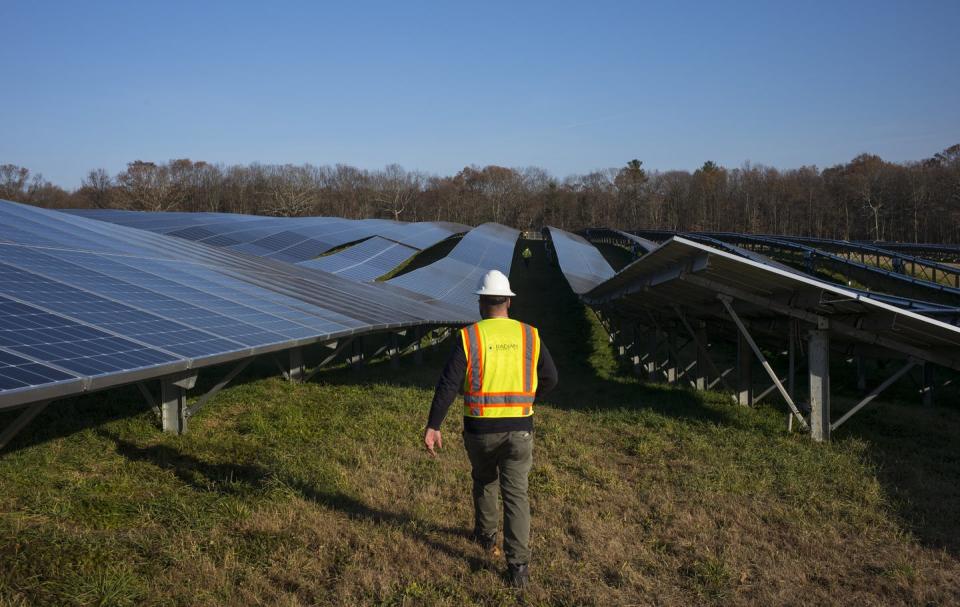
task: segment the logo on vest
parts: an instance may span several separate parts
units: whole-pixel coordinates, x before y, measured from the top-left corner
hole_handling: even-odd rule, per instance
[[[505,351],[514,351],[519,349],[519,345],[514,343],[499,343],[497,344],[492,344],[488,346],[488,350]]]

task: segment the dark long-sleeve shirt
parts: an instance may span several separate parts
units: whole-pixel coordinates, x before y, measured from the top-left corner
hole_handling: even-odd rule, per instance
[[[454,339],[454,345],[438,382],[429,415],[428,427],[438,431],[448,411],[463,386],[467,362],[461,339]],[[509,418],[477,418],[464,416],[464,432],[475,434],[514,431],[533,431],[533,416]],[[537,365],[538,384],[536,398],[548,392],[556,386],[558,381],[558,373],[553,360],[545,344],[541,340],[539,359]]]

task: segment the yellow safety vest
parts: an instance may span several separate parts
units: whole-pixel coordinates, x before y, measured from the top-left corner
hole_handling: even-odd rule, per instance
[[[490,318],[461,329],[461,336],[467,361],[467,367],[464,384],[464,416],[482,418],[524,417],[533,415],[533,404],[538,382],[536,369],[540,350],[539,334],[536,328],[508,318]]]

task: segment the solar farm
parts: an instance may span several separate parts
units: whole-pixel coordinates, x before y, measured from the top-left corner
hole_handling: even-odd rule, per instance
[[[33,474],[56,457],[43,449],[87,439],[110,445],[132,465],[152,463],[191,496],[183,509],[228,508],[223,521],[301,510],[332,526],[316,533],[350,536],[351,545],[375,545],[363,566],[377,570],[379,559],[399,561],[396,577],[327,582],[307,589],[299,578],[283,587],[270,565],[235,566],[197,546],[190,554],[207,568],[238,566],[235,580],[182,575],[177,584],[213,585],[193,596],[198,604],[261,602],[295,604],[375,602],[513,604],[514,595],[489,593],[491,572],[472,556],[457,559],[467,542],[431,516],[466,517],[465,463],[439,473],[415,450],[435,376],[454,330],[479,319],[474,291],[486,270],[499,269],[517,286],[516,316],[540,327],[559,363],[561,394],[537,411],[544,452],[530,481],[536,508],[564,534],[541,528],[540,570],[557,578],[532,594],[544,604],[630,602],[647,591],[662,604],[801,603],[790,588],[803,587],[818,605],[840,597],[872,604],[949,603],[960,595],[955,513],[942,510],[958,504],[954,482],[891,481],[922,460],[926,475],[954,478],[949,433],[958,426],[953,402],[960,363],[960,247],[921,243],[853,242],[770,235],[591,228],[575,234],[550,226],[532,236],[506,226],[323,217],[281,218],[210,213],[159,213],[107,210],[54,211],[0,200],[0,423],[0,464]],[[143,578],[169,571],[131,547],[126,553],[139,567],[60,564],[80,577],[97,572],[76,591],[25,583],[54,575],[29,555],[58,516],[43,506],[25,507],[22,495],[6,502],[3,509],[33,513],[16,517],[16,555],[0,562],[13,585],[0,581],[0,605],[50,601],[100,604],[191,603],[190,595],[161,589]],[[345,424],[341,416],[367,407],[342,395],[369,393],[384,406],[393,434],[349,425],[357,446],[348,465],[325,453],[326,443],[310,443],[305,425]],[[767,516],[748,507],[750,495],[791,522],[782,533],[798,542],[794,553],[759,532],[756,540],[722,537],[697,546],[704,529],[723,524],[742,531]],[[817,524],[881,573],[865,575],[834,549],[816,574],[804,570],[818,540]],[[329,457],[338,472],[260,471],[260,457],[276,462]],[[616,429],[626,446],[611,457],[576,429],[590,424]],[[231,446],[207,464],[200,443],[219,445],[224,436],[239,444],[256,435],[259,446],[232,463]],[[257,546],[296,570],[304,553],[280,540]],[[437,564],[391,549],[452,545]],[[198,535],[187,514],[158,533]],[[445,485],[425,495],[413,480],[382,485],[390,475]],[[239,560],[245,529],[222,532]],[[143,508],[119,516],[129,528],[144,529]],[[866,445],[886,442],[902,450],[866,457]],[[90,534],[122,528],[93,514]],[[424,507],[391,514],[411,491]],[[529,269],[518,258],[524,246],[536,252]],[[346,512],[346,519],[330,523],[320,512]],[[716,451],[703,458],[703,441],[716,441]],[[766,572],[762,558],[787,560]],[[412,570],[429,571],[432,582],[417,580]],[[632,547],[628,538],[661,535]],[[922,503],[897,510],[897,499]],[[44,434],[57,423],[72,430]],[[138,439],[119,437],[135,426]],[[238,405],[250,393],[258,405]],[[873,476],[876,461],[890,465]]]

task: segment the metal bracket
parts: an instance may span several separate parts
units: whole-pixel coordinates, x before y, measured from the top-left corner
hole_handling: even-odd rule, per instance
[[[199,399],[195,404],[184,411],[184,416],[188,418],[197,414],[203,405],[207,402],[222,389],[226,386],[253,361],[255,357],[250,357],[243,360],[230,371],[226,376]]]
[[[305,375],[302,381],[305,383],[311,379],[322,369],[333,360],[348,346],[353,342],[353,337],[345,339],[341,339],[336,345],[333,352],[329,355],[311,371]]]
[[[786,402],[803,429],[807,429],[808,425],[791,397],[781,382],[764,355],[733,308],[730,297],[725,295],[718,295],[718,297],[725,307],[733,320],[765,370]]]
[[[875,399],[886,389],[920,362],[915,359],[909,359],[907,363],[898,370],[886,380],[867,394],[864,398],[839,419],[830,425],[831,433],[838,428],[857,412]]]
[[[775,299],[759,296],[726,284],[692,275],[685,275],[681,279],[692,284],[766,308],[788,316],[808,322],[815,325],[822,330],[829,328],[832,332],[885,348],[893,350],[952,369],[960,369],[957,361],[949,357],[887,337],[875,331],[867,331],[835,320],[831,322],[823,316],[793,307]]]
[[[199,374],[195,371],[191,371],[170,377],[169,380],[173,385],[184,389],[185,390],[189,390],[194,388]]]
[[[26,426],[49,405],[51,401],[40,401],[27,406],[15,420],[0,433],[0,451]]]
[[[704,361],[716,378],[714,384],[709,384],[707,388],[711,388],[718,380],[728,390],[733,391],[724,378],[724,374],[719,371],[711,357],[707,349],[706,344],[702,343],[695,331],[688,321],[685,314],[677,307],[673,307],[683,325],[691,337]]]
[[[162,414],[161,408],[143,381],[141,381],[136,384],[141,394],[142,394],[148,405],[151,409],[155,409],[157,414]]]

